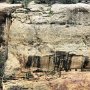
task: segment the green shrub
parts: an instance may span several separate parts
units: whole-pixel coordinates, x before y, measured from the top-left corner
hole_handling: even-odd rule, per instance
[[[28,3],[32,1],[33,1],[38,4],[42,4],[40,3],[47,4],[52,4],[56,2],[62,3],[65,4],[76,3],[82,1],[80,0],[6,0],[7,3],[18,3],[23,2],[26,7],[27,7]]]
[[[40,4],[41,3],[52,4],[56,2],[66,4],[76,3],[80,1],[78,0],[34,0],[36,4],[37,3]]]
[[[7,3],[12,3],[10,4],[14,3],[14,0],[6,0]]]
[[[19,3],[24,0],[6,0],[7,3],[12,3],[10,4]]]
[[[50,3],[51,0],[34,0],[34,2],[39,4],[42,3]]]
[[[24,9],[25,7],[26,9],[29,3],[30,2],[34,0],[23,0]]]

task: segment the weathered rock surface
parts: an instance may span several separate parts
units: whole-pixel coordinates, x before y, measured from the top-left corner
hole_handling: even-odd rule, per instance
[[[20,66],[19,62],[16,57],[9,53],[9,57],[5,66],[5,71],[6,69],[5,73],[8,75],[9,75],[12,74],[10,75],[15,74],[16,71],[17,73],[20,68]],[[15,71],[15,72],[14,73],[14,71]]]
[[[40,54],[38,55],[43,56],[47,54],[48,52],[48,56],[53,51],[65,51],[79,55],[90,56],[90,29],[90,5],[84,4],[74,4],[70,5],[54,4],[51,6],[46,5],[36,4],[32,2],[28,6],[28,10],[21,8],[17,9],[13,14],[12,12],[12,23],[10,27],[10,29],[8,33],[9,36],[8,41],[8,54],[9,52],[8,59],[5,65],[5,75],[7,76],[13,74],[18,72],[16,71],[20,68],[20,64],[19,60],[20,58],[24,57],[25,61],[29,55],[35,55]],[[46,84],[47,82],[42,83],[38,82],[39,83],[38,85],[36,81],[35,84],[37,86],[33,86],[34,85],[33,82],[31,82],[29,81],[28,85],[25,86],[31,85],[30,89],[25,89],[28,90],[42,90],[42,88],[45,90],[60,90],[59,88],[62,87],[62,89],[61,90],[68,90],[67,86],[68,87],[72,87],[70,85],[68,86],[65,85],[65,89],[63,89],[64,87],[63,88],[65,82],[62,84],[60,83],[61,86],[60,87],[55,84],[55,88],[51,89],[51,87],[47,86],[49,84]],[[7,87],[10,88],[13,84],[13,82],[15,87],[15,85],[19,85],[18,83],[19,83],[18,81],[12,82],[14,81],[5,83],[8,85],[5,85],[4,83],[4,90],[8,90]],[[73,85],[72,89],[68,89],[71,90],[75,89],[77,88]],[[66,81],[70,81],[71,84],[73,82],[69,80],[68,80]],[[62,79],[59,79],[57,83],[59,83],[59,81]],[[20,86],[24,86],[21,84],[20,82],[20,85]],[[20,81],[23,83],[24,83],[24,81]],[[79,86],[75,84],[78,88]],[[26,83],[28,82],[27,80]]]
[[[9,50],[14,50],[18,51],[19,50],[23,51],[23,49],[28,49],[24,47],[26,47],[30,48],[32,46],[39,44],[37,43],[45,45],[44,44],[48,45],[48,44],[53,48],[51,49],[57,50],[61,50],[75,52],[78,54],[77,51],[81,52],[81,54],[87,55],[88,52],[86,52],[89,47],[90,35],[89,36],[90,22],[90,6],[86,4],[77,4],[69,5],[55,4],[51,6],[38,4],[31,3],[28,7],[30,8],[30,10],[27,14],[21,12],[26,10],[21,9],[17,10],[12,15],[12,24],[9,33]],[[40,39],[38,40],[37,41],[37,36]],[[16,47],[12,47],[15,46],[16,44]],[[22,49],[21,47],[22,44]],[[37,47],[39,47],[38,45]]]
[[[0,3],[0,11],[3,12],[9,11],[14,9],[15,10],[17,8],[19,8],[23,6],[20,4],[10,4],[4,3]]]
[[[4,71],[4,65],[8,57],[7,58],[8,54],[8,48],[7,41],[8,43],[7,38],[7,31],[6,33],[7,29],[7,20],[6,19],[8,16],[9,15],[10,18],[10,15],[9,14],[14,11],[16,9],[22,7],[22,5],[20,4],[16,5],[16,4],[11,5],[13,4],[0,3],[0,90],[1,90],[2,85],[1,82],[2,84],[2,79]],[[8,70],[12,68],[11,66],[9,69],[6,70]],[[9,60],[8,63],[9,64],[10,64]],[[10,71],[9,74],[11,73],[12,74]]]
[[[90,88],[90,81],[89,77],[90,73],[86,72],[88,73],[83,72],[83,74],[79,72],[75,73],[77,72],[67,72],[69,73],[64,73],[61,78],[57,78],[52,80],[52,79],[45,78],[45,79],[38,81],[40,80],[33,81],[19,80],[15,80],[9,81],[3,84],[3,89],[6,90],[21,90],[19,89],[24,90],[89,90]]]

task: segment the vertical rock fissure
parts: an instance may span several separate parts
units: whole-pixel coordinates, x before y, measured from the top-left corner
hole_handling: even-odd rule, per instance
[[[5,12],[1,12],[0,17],[0,86],[2,89],[2,82],[4,74],[4,69],[6,68],[4,68],[6,60],[8,59],[8,38],[9,32],[11,21],[11,16],[9,15]]]

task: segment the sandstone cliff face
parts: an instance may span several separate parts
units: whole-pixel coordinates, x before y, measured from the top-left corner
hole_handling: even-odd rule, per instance
[[[7,41],[7,31],[6,33],[7,29],[7,19],[5,19],[9,16],[7,15],[11,13],[9,12],[13,12],[13,10],[15,10],[17,8],[21,7],[21,4],[15,5],[8,4],[4,3],[0,3],[0,90],[2,87],[2,79],[4,71],[4,65],[8,57],[7,58],[8,54],[8,51],[7,53],[8,48]],[[10,25],[9,24],[9,26],[10,26]]]
[[[18,61],[19,56],[18,58],[19,55],[24,55],[27,60],[27,56],[29,56],[32,48],[35,48],[41,50],[41,55],[45,55],[51,52],[51,51],[55,51],[59,50],[61,51],[65,51],[81,55],[89,56],[90,52],[89,53],[90,37],[90,30],[89,32],[90,26],[90,6],[86,4],[74,4],[70,5],[54,4],[51,6],[39,4],[34,4],[32,1],[28,6],[29,10],[28,11],[22,8],[18,9],[13,13],[12,14],[12,23],[10,29],[8,33],[9,34],[8,43],[8,47],[9,53],[15,55]],[[10,63],[9,65],[10,69],[12,66]],[[6,74],[10,74],[9,72],[5,72]],[[8,59],[6,63],[9,62],[9,60]],[[34,55],[36,54],[34,51]],[[4,69],[7,70],[7,69],[8,68]],[[46,49],[47,47],[47,51]],[[14,59],[13,57],[12,59]],[[11,62],[11,59],[10,61]]]
[[[90,38],[90,30],[89,32],[90,26],[90,6],[85,4],[75,4],[71,5],[53,4],[52,6],[38,4],[30,3],[27,7],[31,10],[28,11],[22,8],[18,9],[13,13],[12,14],[12,24],[8,33],[9,34],[8,43],[8,47],[9,53],[14,55],[18,61],[19,59],[18,55],[24,55],[27,60],[27,56],[29,56],[32,48],[35,48],[41,50],[41,55],[44,55],[51,52],[52,50],[54,51],[58,50],[63,51],[65,51],[81,55],[89,56],[90,52],[89,50],[90,42],[89,44]],[[12,70],[9,68],[4,69],[6,70],[5,73],[7,74],[11,74],[8,72],[6,73],[7,69]],[[9,65],[9,66],[11,65],[12,66],[11,62]],[[8,59],[6,63],[9,62]],[[8,64],[6,64],[6,68],[7,67]],[[12,69],[13,73],[16,73],[13,71]],[[36,54],[36,52],[33,53]],[[15,69],[17,67],[16,65]],[[14,58],[9,58],[12,59]],[[12,61],[11,59],[10,62]],[[46,49],[47,47],[47,51]]]
[[[64,48],[65,50],[65,47],[70,50],[70,48],[72,52],[73,51],[78,48],[78,50],[84,48],[84,46],[88,46],[89,44],[89,33],[90,17],[89,13],[90,15],[89,5],[83,5],[79,4],[68,6],[70,5],[61,5],[57,4],[50,6],[44,5],[30,4],[29,7],[31,11],[27,14],[21,13],[17,10],[16,13],[13,13],[13,19],[10,31],[10,43],[16,42],[20,43],[21,42],[26,44],[33,45],[38,42],[35,41],[36,35],[37,33],[37,37],[42,41],[38,43],[42,43],[49,44],[51,45],[56,49],[62,50]],[[75,46],[72,50],[73,44]],[[29,43],[32,42],[34,43]]]
[[[37,55],[42,56],[51,54],[52,51],[64,51],[72,53],[79,55],[89,56],[90,52],[89,50],[90,42],[90,30],[89,32],[90,26],[90,5],[84,4],[74,4],[70,5],[54,4],[50,6],[43,4],[45,5],[40,4],[36,4],[32,2],[28,5],[28,10],[21,8],[17,9],[13,14],[12,12],[12,19],[11,21],[12,23],[8,32],[9,37],[8,38],[8,59],[5,64],[5,76],[9,76],[15,74],[17,74],[21,67],[19,62],[20,58],[22,58],[26,60],[29,55]],[[46,89],[50,87],[45,86],[46,85],[45,83],[44,87],[45,90],[56,90],[54,89]],[[37,87],[33,87],[36,89],[33,89],[34,90],[42,90],[41,87],[38,89],[35,88]],[[28,90],[32,90],[32,89],[26,89]],[[8,82],[7,84],[9,85]],[[6,88],[5,90],[7,90]],[[59,90],[58,88],[57,90]],[[65,90],[67,90],[66,88]]]
[[[61,78],[55,79],[54,80],[43,77],[43,79],[39,81],[40,80],[36,81],[32,81],[20,80],[13,80],[6,83],[4,83],[4,85],[3,89],[6,90],[77,90],[75,89],[80,90],[89,90],[90,88],[90,82],[89,77],[90,73],[87,73],[89,74],[83,72],[83,74],[79,72],[77,73],[70,72],[66,75],[65,73]]]

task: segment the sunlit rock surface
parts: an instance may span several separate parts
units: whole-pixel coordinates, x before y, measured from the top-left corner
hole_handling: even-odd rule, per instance
[[[18,49],[22,51],[24,50],[22,49],[27,49],[27,50],[33,46],[34,47],[38,42],[41,46],[41,44],[49,45],[54,50],[61,50],[73,52],[78,54],[78,51],[85,55],[86,54],[89,52],[85,52],[89,49],[90,34],[89,36],[90,22],[90,6],[86,4],[74,4],[70,5],[54,4],[51,6],[39,4],[30,3],[28,7],[29,7],[30,11],[29,10],[27,14],[21,12],[26,12],[25,9],[17,9],[12,15],[12,24],[10,28],[9,35],[9,48],[10,52],[14,50],[18,51]],[[39,40],[35,40],[37,39],[38,36]],[[15,46],[16,44],[16,47],[12,47]],[[39,47],[38,45],[37,47]],[[26,46],[27,48],[25,48]]]
[[[25,60],[27,61],[28,56],[31,55],[37,55],[41,56],[50,55],[52,51],[64,51],[76,54],[77,55],[79,55],[90,56],[90,30],[90,5],[86,4],[71,4],[66,5],[60,4],[54,4],[50,6],[49,6],[45,4],[36,4],[32,2],[28,5],[28,9],[27,10],[22,8],[17,9],[14,13],[10,14],[12,15],[12,21],[11,19],[12,25],[11,23],[10,29],[8,33],[9,37],[8,40],[8,59],[5,64],[5,76],[10,76],[13,74],[18,74],[18,70],[20,70],[20,64],[19,60],[21,59],[22,61]],[[90,80],[88,81],[82,80],[83,77],[88,77],[89,74],[86,75],[86,73],[81,77],[80,81],[80,85],[74,84],[74,82],[78,82],[79,81],[75,81],[76,80],[80,77],[77,77],[82,74],[80,73],[76,75],[75,73],[72,72],[72,77],[68,77],[67,75],[67,81],[63,80],[61,84],[61,79],[59,79],[53,82],[58,82],[56,83],[55,84],[55,88],[54,85],[49,82],[45,82],[45,78],[46,79],[48,80],[49,77],[44,77],[46,75],[43,75],[44,80],[44,82],[38,81],[38,85],[36,81],[26,81],[25,87],[23,85],[23,84],[25,81],[20,81],[20,84],[18,80],[14,81],[9,81],[3,84],[4,90],[8,90],[8,89],[12,88],[12,86],[18,85],[21,87],[28,88],[28,89],[25,90],[42,90],[42,88],[45,90],[60,90],[61,87],[63,88],[61,90],[69,90],[78,89],[79,86],[82,90],[82,86],[82,85],[81,82],[86,83],[85,86],[83,86],[84,87],[88,86],[86,90],[89,90],[90,86],[87,84]],[[53,77],[51,75],[52,81],[54,77],[55,80],[56,79],[57,75]],[[73,81],[73,77],[76,79]],[[63,87],[64,85],[65,83],[65,87]],[[73,75],[75,74],[75,76],[73,76]],[[70,84],[70,85],[67,84],[71,83]],[[59,84],[60,82],[60,85],[57,84]],[[14,62],[15,60],[15,64]],[[73,87],[72,85],[73,83]],[[29,86],[30,84],[30,88]]]
[[[54,78],[54,79],[50,77],[46,78],[48,77],[41,77],[41,80],[34,80],[30,81],[24,80],[15,80],[9,81],[5,83],[4,82],[4,86],[3,89],[6,90],[12,90],[16,89],[20,90],[18,89],[25,90],[43,90],[41,89],[46,90],[77,90],[75,89],[80,90],[89,90],[90,88],[90,81],[89,77],[90,73],[86,72],[85,74],[85,72],[79,73],[81,72],[77,72],[77,73],[72,71],[72,72],[65,73],[64,72],[60,78]]]

